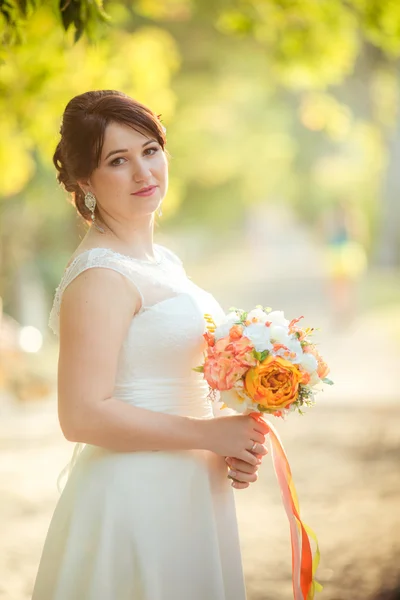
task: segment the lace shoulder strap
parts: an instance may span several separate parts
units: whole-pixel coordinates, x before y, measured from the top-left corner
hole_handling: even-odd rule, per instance
[[[72,281],[79,275],[88,269],[101,267],[111,269],[120,273],[126,277],[133,283],[139,294],[144,307],[145,302],[141,291],[137,282],[137,274],[140,269],[138,264],[124,256],[105,248],[94,248],[78,254],[66,268],[60,283],[56,290],[52,307],[49,318],[49,326],[57,336],[59,333],[59,318],[62,296],[65,290]]]
[[[181,259],[172,251],[164,246],[157,244],[156,246],[162,253],[165,257],[173,263],[178,265],[183,266],[183,263]]]

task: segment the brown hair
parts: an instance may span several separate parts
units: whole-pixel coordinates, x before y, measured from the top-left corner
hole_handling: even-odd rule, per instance
[[[60,130],[61,138],[54,153],[53,162],[58,172],[57,179],[62,184],[66,191],[71,192],[73,203],[84,220],[89,222],[91,215],[84,202],[84,194],[77,182],[79,179],[88,178],[99,164],[107,125],[112,122],[124,124],[145,135],[149,135],[158,141],[163,150],[166,143],[165,129],[156,115],[148,108],[137,101],[119,91],[109,90],[99,90],[84,93],[76,96],[70,100],[65,109]],[[98,217],[98,210],[96,206],[96,217]]]

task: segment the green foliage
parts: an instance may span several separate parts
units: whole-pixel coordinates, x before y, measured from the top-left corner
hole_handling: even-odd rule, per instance
[[[0,0],[0,37],[1,47],[10,44],[10,45],[20,43],[22,38],[22,24],[28,17],[35,5],[34,0],[29,1],[7,0]]]
[[[0,167],[3,174],[0,183],[0,197],[6,198],[23,190],[41,162],[53,173],[51,157],[57,142],[60,119],[64,107],[71,97],[88,89],[105,88],[121,89],[142,101],[151,105],[168,120],[174,111],[175,98],[170,85],[171,77],[179,66],[179,55],[173,38],[164,30],[155,27],[143,26],[132,34],[112,30],[106,40],[100,40],[95,47],[82,40],[74,45],[56,25],[56,17],[51,10],[42,8],[33,15],[27,26],[30,43],[16,46],[6,62],[0,65],[0,121],[3,134],[0,139]],[[152,100],[157,97],[157,106]]]
[[[270,354],[268,350],[267,350],[260,352],[253,350],[253,355],[260,363],[264,361],[268,356]]]
[[[338,83],[352,70],[359,48],[358,26],[355,17],[342,0],[276,0],[272,1],[254,0],[238,0],[230,3],[232,8],[222,11],[217,23],[218,27],[224,32],[254,38],[266,52],[274,64],[274,74],[287,86],[297,89],[323,87],[329,84]]]
[[[75,41],[78,41],[84,32],[90,37],[92,37],[97,34],[99,25],[103,23],[107,22],[111,19],[104,10],[102,0],[52,0],[50,2],[43,0],[0,0],[0,19],[3,45],[14,45],[22,42],[25,31],[25,28],[38,9],[51,6],[55,14],[58,14],[59,22],[66,32],[71,28],[73,29]]]
[[[72,26],[74,30],[74,35],[75,41],[79,40],[85,31],[89,37],[93,37],[99,23],[109,22],[110,18],[103,9],[102,0],[59,0],[59,9],[63,26],[66,32]]]
[[[394,1],[375,0],[232,0],[222,4],[216,24],[220,30],[241,39],[248,37],[255,39],[266,52],[274,67],[274,74],[279,81],[288,87],[296,89],[320,89],[333,84],[341,83],[345,77],[353,71],[355,63],[365,40],[381,50],[390,59],[400,57],[400,4]]]
[[[309,223],[316,223],[321,213],[339,198],[348,198],[368,216],[371,229],[380,221],[382,177],[387,163],[386,142],[398,120],[399,78],[394,60],[400,53],[400,4],[375,0],[219,0],[210,3],[199,0],[113,0],[104,5],[98,0],[0,0],[0,129],[0,205],[2,213],[0,243],[13,249],[6,253],[22,261],[35,248],[49,282],[59,266],[50,265],[53,247],[57,245],[61,263],[73,242],[77,220],[56,183],[51,157],[57,141],[61,114],[70,97],[89,89],[119,88],[153,108],[162,117],[167,129],[170,160],[170,185],[162,222],[182,227],[207,223],[207,227],[221,236],[244,223],[248,206],[275,201],[290,202]],[[347,77],[357,68],[357,77]],[[65,243],[60,253],[60,237]]]
[[[278,409],[270,409],[261,404],[257,404],[257,410],[262,413],[273,414]]]
[[[195,2],[192,0],[165,0],[161,1],[157,0],[137,0],[135,3],[135,11],[140,15],[146,18],[156,21],[161,21],[166,22],[170,21],[175,22],[187,21],[191,16],[193,12]]]
[[[365,38],[375,46],[381,49],[389,57],[396,58],[400,56],[400,5],[397,1],[387,0],[351,0],[347,3],[353,10],[356,15],[362,31]]]

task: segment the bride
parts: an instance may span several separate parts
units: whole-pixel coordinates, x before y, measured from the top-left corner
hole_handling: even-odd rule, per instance
[[[60,426],[66,439],[77,443],[68,479],[56,507],[44,545],[33,594],[33,600],[245,600],[245,592],[232,487],[243,488],[254,482],[265,448],[266,425],[247,416],[227,414],[208,400],[206,381],[193,368],[202,362],[205,330],[204,313],[210,313],[218,324],[224,313],[213,296],[193,283],[186,275],[180,259],[170,250],[153,242],[154,216],[167,192],[168,166],[165,150],[165,129],[151,110],[118,91],[92,91],[73,98],[64,111],[60,140],[54,156],[59,181],[72,196],[76,209],[91,226],[69,262],[55,296],[49,324],[59,336],[58,411]]]

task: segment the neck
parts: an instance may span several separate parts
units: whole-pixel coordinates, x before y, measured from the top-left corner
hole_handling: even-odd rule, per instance
[[[104,233],[99,232],[92,224],[84,239],[94,245],[99,244],[107,246],[121,253],[144,259],[153,259],[155,256],[153,239],[154,229],[154,214],[146,215],[141,218],[136,218],[134,223],[127,224],[115,221],[108,223],[106,220],[97,223],[104,231]]]

